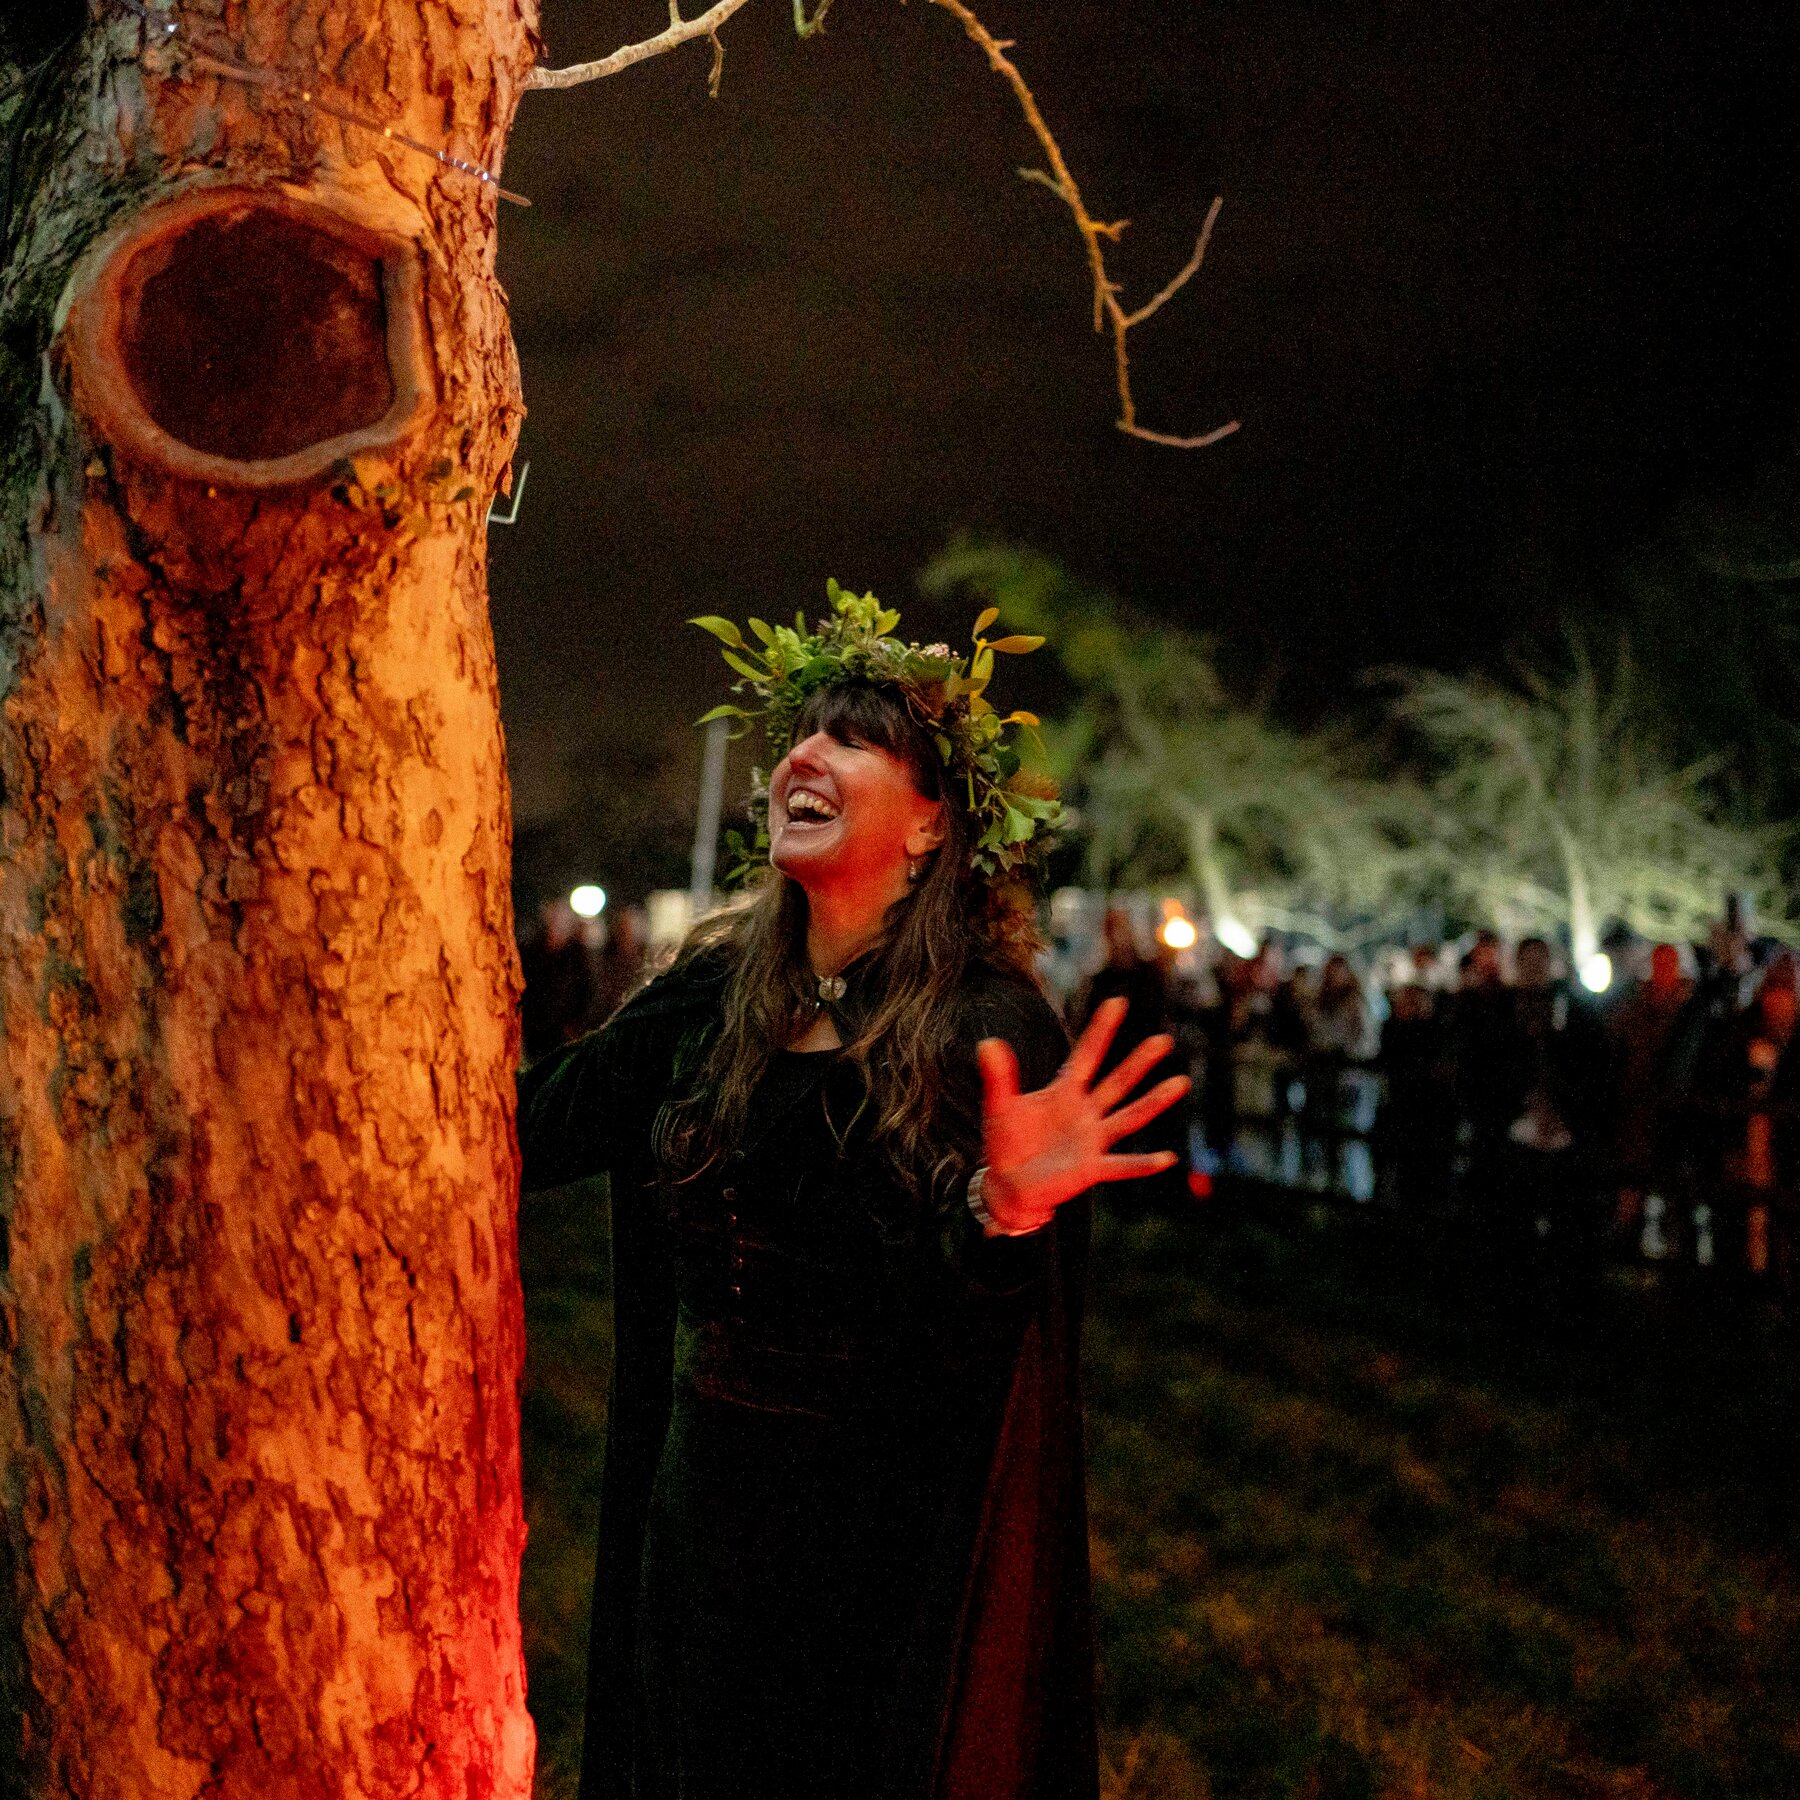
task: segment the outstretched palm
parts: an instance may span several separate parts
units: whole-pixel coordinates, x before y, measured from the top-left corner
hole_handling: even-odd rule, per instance
[[[1127,1104],[1126,1095],[1172,1050],[1173,1040],[1165,1034],[1144,1040],[1096,1083],[1098,1067],[1127,1009],[1122,998],[1103,1002],[1055,1078],[1044,1089],[1020,1091],[1016,1054],[1002,1039],[983,1039],[977,1050],[983,1081],[984,1158],[989,1170],[988,1209],[1007,1231],[1028,1231],[1048,1222],[1058,1206],[1096,1184],[1153,1174],[1173,1165],[1174,1152],[1114,1153],[1111,1146],[1148,1123],[1183,1095],[1190,1085],[1185,1076],[1171,1076]]]

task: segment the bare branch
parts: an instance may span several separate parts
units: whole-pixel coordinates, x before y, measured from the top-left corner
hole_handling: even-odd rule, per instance
[[[1235,420],[1200,435],[1179,435],[1154,431],[1138,425],[1127,338],[1131,330],[1152,316],[1190,280],[1200,267],[1223,201],[1213,200],[1191,258],[1168,284],[1136,312],[1126,312],[1105,262],[1105,245],[1118,242],[1129,221],[1103,221],[1090,214],[1061,149],[1021,72],[1008,56],[1013,41],[996,38],[963,0],[928,0],[954,17],[985,55],[993,71],[1009,84],[1049,167],[1020,169],[1022,178],[1045,187],[1068,207],[1086,249],[1093,290],[1094,331],[1110,329],[1113,340],[1120,431],[1145,441],[1179,449],[1209,446],[1240,428]],[[540,67],[530,73],[528,89],[562,89],[601,79],[699,38],[708,38],[714,51],[708,90],[716,99],[724,60],[719,28],[749,0],[719,0],[694,19],[683,19],[678,0],[668,0],[670,25],[654,37],[625,46],[596,61],[555,69]],[[804,39],[820,31],[834,0],[816,0],[809,15],[805,0],[792,0],[796,32]]]
[[[1134,327],[1147,319],[1178,291],[1200,268],[1217,218],[1222,207],[1222,195],[1213,199],[1193,253],[1188,262],[1174,278],[1149,302],[1126,317],[1126,327]]]
[[[1183,449],[1205,448],[1240,430],[1241,421],[1233,420],[1202,434],[1190,436],[1182,436],[1155,431],[1121,419],[1117,427],[1126,434],[1145,441],[1168,447]]]
[[[1028,124],[1043,150],[1050,170],[1020,169],[1021,177],[1049,188],[1069,209],[1086,248],[1094,292],[1093,316],[1096,333],[1110,326],[1114,341],[1116,380],[1120,409],[1117,427],[1128,435],[1170,447],[1199,449],[1240,429],[1236,420],[1196,437],[1154,432],[1137,424],[1127,341],[1130,330],[1154,313],[1185,284],[1199,268],[1222,202],[1215,198],[1190,261],[1162,291],[1135,313],[1126,312],[1106,266],[1104,243],[1116,243],[1128,222],[1102,222],[1089,213],[1063,154],[1021,72],[1006,54],[1012,43],[996,39],[962,0],[929,0],[958,20],[971,40],[984,52],[992,69],[1010,85]]]
[[[695,19],[681,19],[676,0],[670,0],[671,24],[655,37],[621,47],[602,59],[557,69],[538,67],[532,71],[526,82],[527,89],[564,89],[617,74],[627,68],[698,39],[711,39],[715,47],[715,82],[719,59],[717,34],[720,27],[749,0],[719,0]]]
[[[793,0],[794,23],[797,36],[804,39],[823,31],[826,17],[834,0],[818,0],[810,18],[805,11],[805,0]]]

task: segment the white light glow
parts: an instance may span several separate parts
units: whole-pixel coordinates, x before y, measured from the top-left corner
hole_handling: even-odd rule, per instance
[[[1162,942],[1169,947],[1178,950],[1190,948],[1196,942],[1197,933],[1192,921],[1177,913],[1164,920],[1159,932]]]
[[[1613,966],[1610,958],[1605,952],[1596,952],[1584,960],[1580,966],[1579,977],[1583,986],[1589,991],[1597,994],[1605,992],[1610,986],[1613,978]]]
[[[608,901],[605,891],[600,885],[584,884],[574,888],[568,898],[571,909],[579,918],[587,919],[597,918],[604,910]]]
[[[1214,936],[1223,947],[1238,957],[1248,960],[1255,957],[1259,948],[1256,938],[1241,921],[1228,915],[1214,921],[1212,928]]]

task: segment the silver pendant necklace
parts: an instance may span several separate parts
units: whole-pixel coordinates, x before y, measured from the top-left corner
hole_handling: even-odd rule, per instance
[[[821,1006],[841,1000],[847,992],[847,982],[842,975],[835,974],[817,977],[817,989],[818,1001]]]

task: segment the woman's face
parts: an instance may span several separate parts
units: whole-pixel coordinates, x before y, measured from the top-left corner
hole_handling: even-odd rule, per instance
[[[940,802],[919,793],[907,763],[886,750],[816,731],[790,749],[771,775],[769,815],[772,865],[807,889],[865,889],[883,904],[906,890],[908,863],[931,852],[944,840]]]

